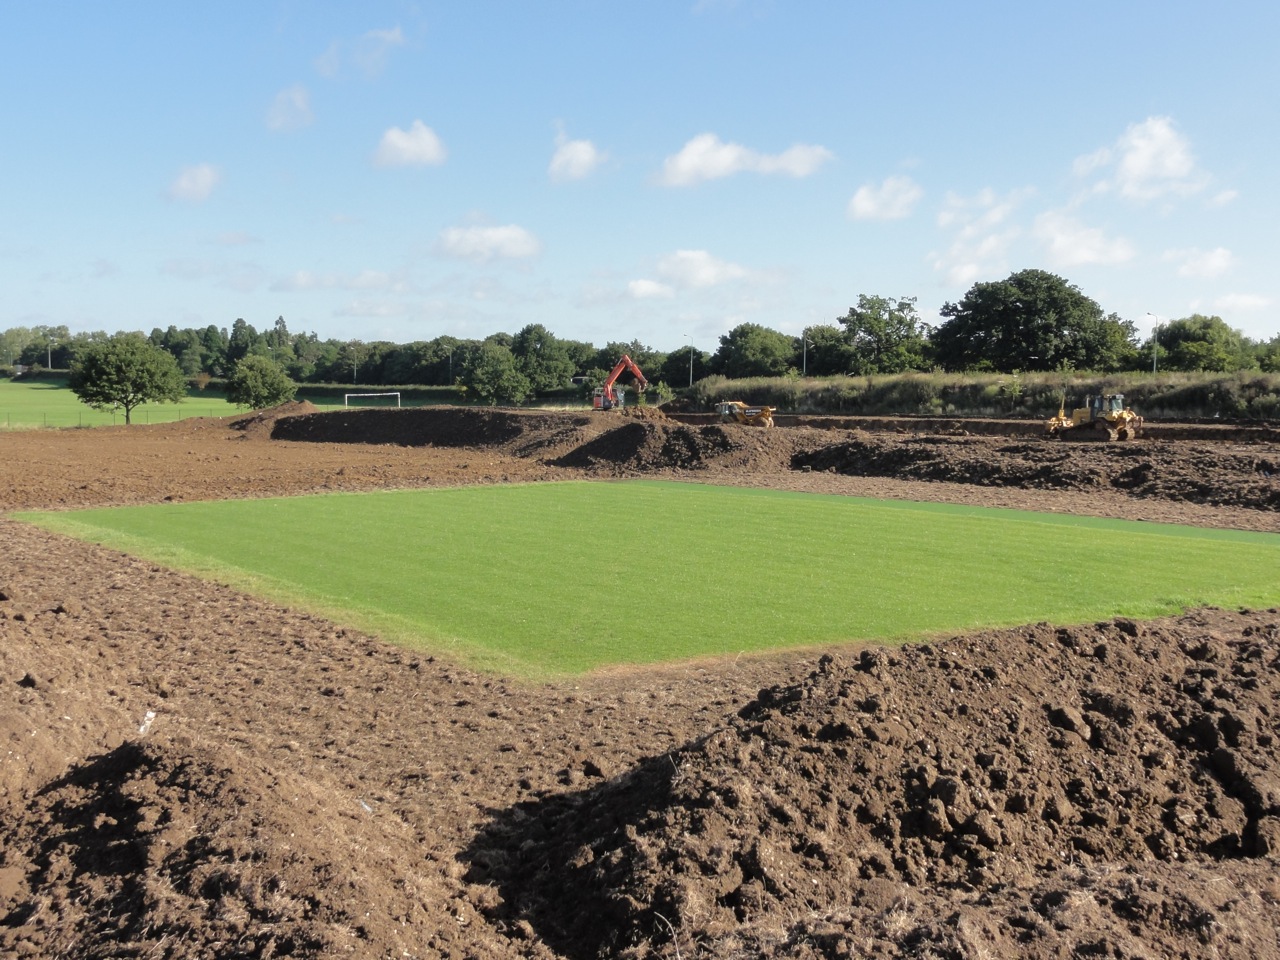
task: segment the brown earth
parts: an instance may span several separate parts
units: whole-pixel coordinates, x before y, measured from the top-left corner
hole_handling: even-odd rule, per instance
[[[0,584],[0,955],[20,957],[951,957],[1280,957],[1279,611],[1198,610],[1167,620],[1068,627],[1042,624],[886,650],[844,648],[591,675],[538,686],[488,676],[102,548],[70,541],[6,518]],[[1277,444],[1154,441],[1088,446],[1019,439],[679,424],[645,410],[634,416],[459,410],[316,414],[304,405],[239,419],[0,436],[0,508],[8,510],[406,487],[645,475],[869,496],[950,501],[1278,531]]]

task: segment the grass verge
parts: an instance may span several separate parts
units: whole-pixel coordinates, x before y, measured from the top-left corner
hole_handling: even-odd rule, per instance
[[[576,673],[602,667],[866,640],[884,641],[1041,621],[1073,625],[1117,616],[1154,617],[1201,605],[1266,607],[1280,603],[1280,536],[1048,514],[655,481],[513,485],[15,514],[20,519],[187,570],[476,666],[530,677]]]

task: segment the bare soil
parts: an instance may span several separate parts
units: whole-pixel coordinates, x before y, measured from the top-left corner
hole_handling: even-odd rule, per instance
[[[0,519],[0,955],[20,957],[912,957],[1279,957],[1280,897],[1280,611],[1193,610],[1178,618],[1065,627],[1047,623],[890,649],[848,647],[605,673],[539,686],[488,676],[123,555]],[[373,411],[321,415],[300,405],[236,419],[0,436],[0,510],[448,485],[645,476],[1280,531],[1279,445],[1270,441],[1146,439],[1123,445],[1054,443],[1024,438],[676,423],[651,410],[628,416],[483,410]]]

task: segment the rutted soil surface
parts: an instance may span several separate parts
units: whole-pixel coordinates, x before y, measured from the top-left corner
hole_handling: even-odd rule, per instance
[[[1280,957],[1279,611],[1193,611],[1181,618],[1064,628],[1044,624],[888,650],[846,648],[621,672],[533,687],[483,675],[115,553],[0,520],[0,956],[291,957],[1133,957]],[[0,508],[52,507],[417,486],[648,475],[862,495],[982,503],[1277,531],[1276,446],[1139,442],[1123,446],[676,424],[652,413],[630,416],[458,410],[325,414],[298,407],[234,420],[0,436]]]

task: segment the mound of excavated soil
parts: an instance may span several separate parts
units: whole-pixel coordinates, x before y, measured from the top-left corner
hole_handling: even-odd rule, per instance
[[[1203,610],[1170,620],[998,631],[898,649],[810,651],[618,672],[536,687],[487,676],[133,558],[0,520],[0,955],[19,957],[568,957],[1259,957],[1280,956],[1280,782],[1276,772],[1280,613]],[[1275,445],[1160,443],[1091,446],[988,438],[876,437],[850,432],[679,423],[659,416],[446,409],[189,420],[169,425],[0,435],[0,509],[38,508],[644,474],[842,494],[999,505],[1277,531]],[[743,589],[769,589],[748,563]]]
[[[801,684],[768,688],[706,736],[587,791],[518,805],[498,817],[468,852],[475,879],[496,883],[504,900],[489,912],[495,923],[527,922],[555,947],[572,957],[649,956],[669,945],[689,956],[749,954],[895,956],[1255,956],[1275,949],[1280,841],[1280,718],[1280,610],[1243,617],[1239,632],[1221,637],[1194,618],[1155,627],[1122,620],[1074,630],[1048,626],[824,660]]]
[[[908,477],[915,479],[1030,489],[1113,490],[1144,498],[1280,510],[1280,457],[1274,447],[1215,447],[1202,444],[1170,444],[1156,439],[1121,443],[1083,443],[1032,441],[1004,442],[988,438],[924,436],[906,438],[860,433],[840,442],[800,452],[791,461],[797,469],[832,471],[845,474]]]
[[[280,420],[286,418],[314,414],[319,410],[310,401],[292,401],[262,410],[255,411],[248,416],[231,421],[232,428],[241,431],[247,436],[263,439],[269,437],[274,425]]]

